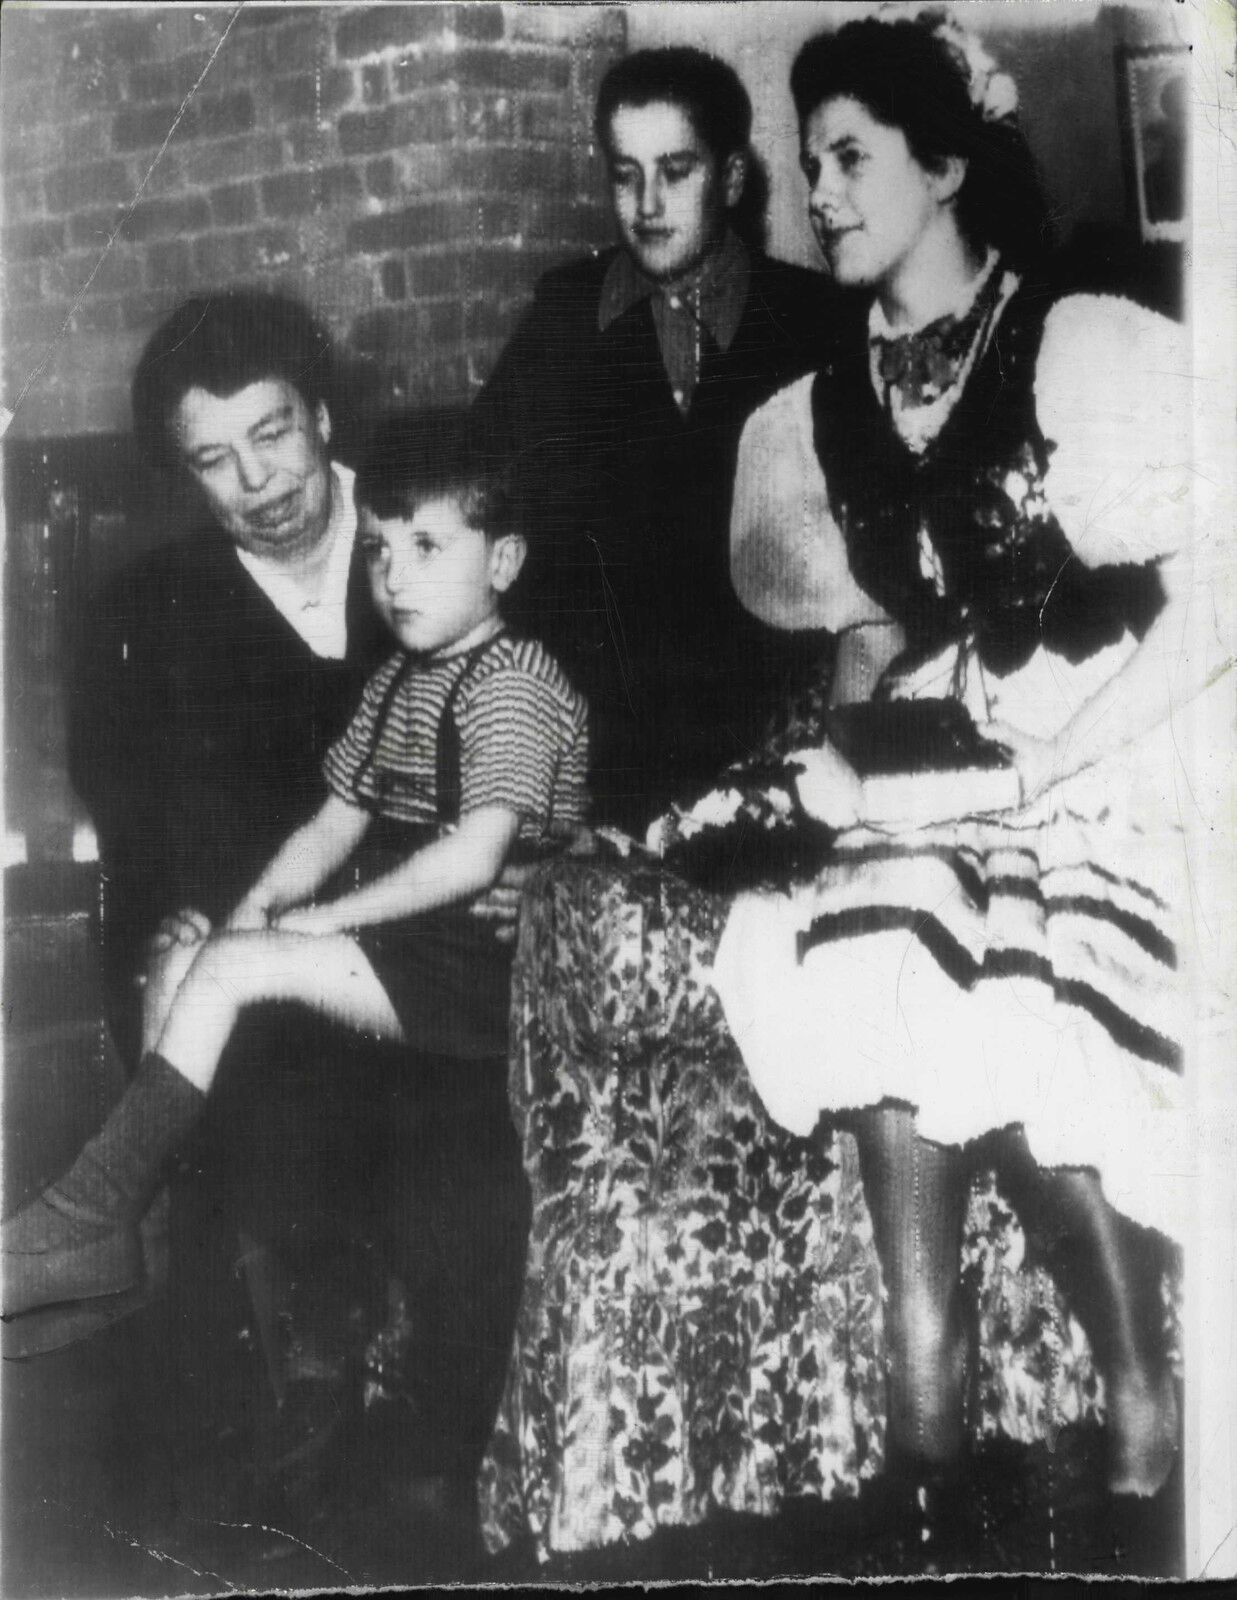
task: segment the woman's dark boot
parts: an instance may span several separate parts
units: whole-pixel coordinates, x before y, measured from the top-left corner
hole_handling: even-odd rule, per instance
[[[161,1057],[153,1053],[144,1057],[139,1070],[98,1134],[85,1145],[71,1169],[3,1224],[3,1317],[6,1322],[44,1307],[123,1294],[140,1286],[145,1272],[138,1224],[152,1197],[165,1161],[195,1123],[205,1102],[201,1092]]]

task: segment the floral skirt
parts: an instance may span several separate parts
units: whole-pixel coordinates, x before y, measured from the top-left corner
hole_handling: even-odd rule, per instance
[[[696,1524],[715,1510],[773,1515],[786,1499],[849,1497],[884,1467],[885,1391],[881,1277],[852,1136],[823,1127],[798,1138],[768,1118],[727,1029],[709,976],[728,905],[644,864],[566,859],[543,868],[527,892],[514,973],[511,1099],[533,1193],[533,1223],[523,1300],[504,1398],[481,1478],[482,1526],[491,1549],[529,1537],[543,1556],[649,1536],[658,1526]],[[1085,1339],[1043,1271],[1024,1271],[1022,1231],[986,1177],[973,1190],[961,1266],[970,1289],[969,1409],[972,1432],[1033,1442],[1065,1423],[1102,1418],[1103,1394]]]

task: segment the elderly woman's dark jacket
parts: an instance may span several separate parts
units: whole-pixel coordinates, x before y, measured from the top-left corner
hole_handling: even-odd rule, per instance
[[[158,548],[126,569],[93,604],[71,698],[70,777],[95,821],[104,876],[104,944],[114,999],[141,968],[143,946],[162,917],[190,906],[214,919],[230,910],[293,827],[308,819],[325,794],[320,767],[327,746],[343,729],[386,645],[359,554],[354,557],[347,598],[348,652],[342,662],[317,657],[243,568],[229,539],[208,525]]]

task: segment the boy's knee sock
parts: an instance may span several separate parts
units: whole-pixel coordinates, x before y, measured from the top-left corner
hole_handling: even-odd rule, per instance
[[[22,1248],[12,1225],[37,1210],[42,1213],[41,1236],[43,1250],[54,1247],[48,1233],[65,1238],[140,1219],[157,1185],[164,1162],[196,1123],[205,1104],[205,1096],[162,1057],[153,1052],[144,1056],[137,1073],[98,1133],[83,1148],[70,1170],[31,1205],[5,1226],[5,1248]]]
[[[137,1074],[97,1135],[87,1143],[68,1172],[3,1224],[3,1316],[7,1319],[61,1303],[122,1294],[140,1285],[144,1275],[143,1251],[136,1225],[156,1187],[164,1161],[198,1119],[206,1097],[162,1057],[146,1055]]]

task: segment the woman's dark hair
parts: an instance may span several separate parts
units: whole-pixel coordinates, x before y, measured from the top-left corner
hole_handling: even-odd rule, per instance
[[[448,500],[458,505],[465,521],[492,541],[524,532],[506,463],[484,449],[463,415],[455,412],[396,413],[381,423],[356,473],[355,504],[380,519],[411,519],[421,507],[433,500]]]
[[[762,157],[753,150],[748,151],[745,180],[740,198],[729,212],[729,225],[736,234],[750,249],[763,253],[768,245],[768,213],[770,194],[770,183],[768,169]]]
[[[678,46],[637,51],[615,63],[605,74],[598,90],[594,126],[599,145],[608,152],[611,121],[620,106],[641,107],[661,101],[679,106],[689,118],[697,134],[720,163],[736,152],[746,154],[751,140],[752,108],[747,92],[735,71],[722,60],[695,48]]]
[[[972,247],[994,246],[1014,265],[1025,267],[1039,260],[1051,246],[1048,208],[1035,160],[1014,116],[986,119],[971,99],[965,64],[937,28],[942,18],[929,16],[887,22],[869,18],[848,23],[833,33],[816,35],[801,48],[792,68],[790,85],[801,131],[812,113],[829,100],[846,96],[859,102],[882,124],[902,130],[913,156],[925,169],[934,170],[949,156],[965,159],[968,169],[955,203],[959,228]]]
[[[194,297],[180,305],[151,336],[139,361],[132,383],[132,407],[138,442],[155,465],[171,470],[179,464],[169,425],[187,391],[199,387],[220,398],[228,398],[257,381],[284,380],[295,388],[312,412],[321,402],[331,406],[335,379],[334,353],[330,336],[303,304],[289,296],[258,290],[231,290]]]

